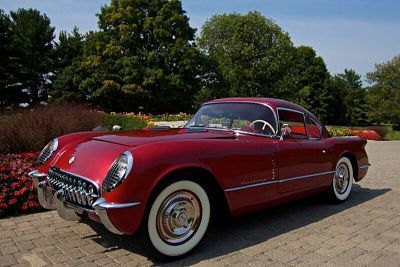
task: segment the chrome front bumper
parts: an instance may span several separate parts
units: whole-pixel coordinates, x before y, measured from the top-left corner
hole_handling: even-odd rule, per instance
[[[48,174],[41,173],[35,170],[29,173],[29,175],[32,179],[34,184],[37,189],[39,202],[42,207],[46,209],[56,209],[60,217],[66,220],[74,221],[82,219],[81,216],[84,212],[96,214],[100,219],[103,225],[111,232],[119,235],[123,235],[112,222],[107,211],[111,209],[115,209],[131,207],[139,205],[141,202],[125,203],[121,204],[115,203],[109,203],[103,198],[98,198],[92,205],[92,209],[88,209],[73,205],[67,201],[65,189],[55,190],[49,186],[46,180]]]

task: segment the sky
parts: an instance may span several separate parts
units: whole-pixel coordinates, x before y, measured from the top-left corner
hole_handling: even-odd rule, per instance
[[[304,45],[313,47],[319,56],[323,58],[331,74],[343,73],[345,69],[352,68],[365,79],[365,74],[374,70],[375,63],[384,63],[400,53],[400,0],[395,0],[182,0],[183,7],[190,19],[191,26],[198,29],[198,35],[204,22],[213,15],[234,12],[245,14],[250,11],[258,11],[263,15],[275,21],[284,31],[288,32],[295,46]],[[51,19],[52,25],[56,27],[56,32],[63,30],[69,31],[76,25],[83,32],[97,29],[97,18],[95,14],[99,12],[101,6],[110,2],[107,0],[0,0],[0,8],[8,11],[20,8],[35,8],[44,13]]]

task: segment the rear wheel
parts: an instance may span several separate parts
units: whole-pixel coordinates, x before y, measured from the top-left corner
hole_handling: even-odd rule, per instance
[[[349,196],[352,188],[353,180],[353,168],[350,160],[346,157],[341,157],[336,166],[335,174],[334,175],[331,186],[329,190],[329,195],[332,201],[338,203],[345,201]]]
[[[206,232],[210,221],[210,202],[207,193],[201,185],[189,180],[180,180],[167,185],[156,193],[147,210],[145,219],[141,231],[141,237],[144,247],[151,256],[159,260],[166,261],[173,260],[178,257],[186,254],[195,248],[202,239]]]

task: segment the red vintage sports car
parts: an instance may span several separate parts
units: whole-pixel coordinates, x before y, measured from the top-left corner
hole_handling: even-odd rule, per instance
[[[140,131],[86,132],[70,134],[54,139],[42,151],[37,161],[37,170],[30,173],[38,190],[39,200],[45,209],[57,209],[60,216],[67,220],[91,219],[101,223],[112,233],[130,235],[137,232],[144,247],[153,257],[164,260],[170,260],[183,255],[195,248],[205,235],[211,219],[225,207],[231,215],[240,215],[315,193],[326,191],[331,200],[341,202],[348,198],[352,188],[353,180],[359,181],[366,175],[369,164],[365,149],[366,141],[356,137],[330,137],[326,129],[313,114],[300,106],[284,100],[267,98],[227,98],[206,102],[182,129],[172,129],[160,127],[146,128]]]

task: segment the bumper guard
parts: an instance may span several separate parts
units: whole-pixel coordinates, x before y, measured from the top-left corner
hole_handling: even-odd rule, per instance
[[[115,234],[122,235],[122,234],[112,222],[107,211],[111,209],[115,209],[126,208],[136,206],[141,204],[140,202],[124,203],[108,203],[104,198],[100,198],[95,201],[92,206],[93,210],[85,209],[72,205],[66,201],[64,189],[56,191],[49,187],[46,181],[47,174],[41,173],[35,170],[29,173],[29,175],[33,180],[34,184],[37,189],[39,202],[44,209],[57,209],[59,216],[65,220],[76,221],[82,218],[77,214],[83,214],[83,211],[90,213],[95,213],[100,219],[103,225],[111,232]]]

